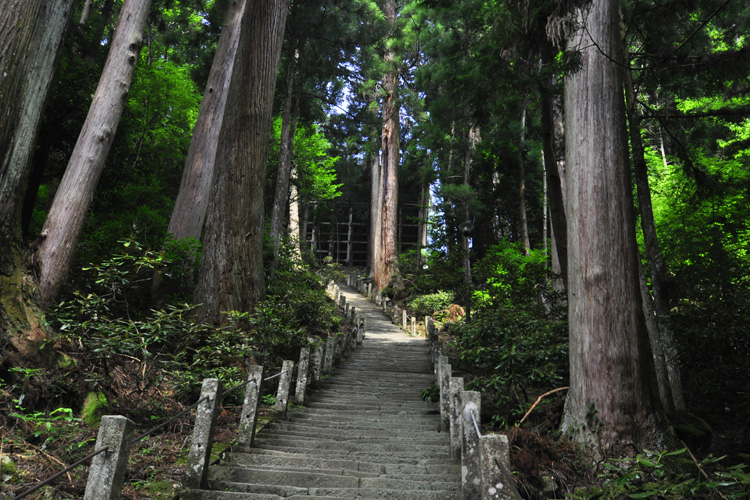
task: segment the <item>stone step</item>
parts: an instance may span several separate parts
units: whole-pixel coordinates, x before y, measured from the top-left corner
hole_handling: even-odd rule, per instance
[[[297,470],[340,470],[383,475],[452,475],[457,476],[460,471],[460,466],[456,464],[434,463],[399,464],[383,463],[374,463],[348,459],[331,459],[316,457],[312,458],[300,456],[239,453],[231,452],[225,455],[223,463],[227,465],[266,468],[293,468]]]
[[[398,490],[375,490],[371,491],[363,490],[342,491],[338,493],[349,496],[311,495],[309,491],[284,496],[277,494],[228,491],[182,490],[180,500],[356,500],[458,500],[461,496],[455,491],[420,491]]]
[[[303,440],[269,436],[270,437],[256,437],[253,445],[259,448],[278,449],[319,450],[326,452],[336,452],[377,454],[384,453],[412,453],[422,455],[432,455],[440,457],[442,453],[448,454],[449,450],[445,443],[435,444],[422,444],[402,441],[389,443],[367,442],[337,442],[333,440],[321,440],[315,439]]]
[[[306,458],[313,459],[348,460],[371,464],[414,465],[449,465],[453,463],[449,456],[442,454],[437,457],[433,454],[421,455],[414,453],[359,453],[353,454],[348,452],[290,448],[259,448],[233,447],[237,452],[255,455],[268,455],[280,457]]]
[[[305,446],[323,447],[329,449],[339,449],[358,447],[371,444],[376,445],[402,445],[407,446],[411,445],[422,446],[450,446],[449,436],[436,433],[429,437],[389,436],[352,435],[344,436],[322,435],[311,435],[306,433],[282,432],[277,430],[265,432],[265,430],[256,436],[256,442],[287,442],[291,443],[298,442]]]
[[[210,479],[214,481],[274,484],[300,487],[305,486],[314,486],[318,487],[335,485],[337,487],[342,484],[348,487],[373,487],[369,484],[376,484],[369,480],[377,479],[400,482],[410,481],[412,489],[443,489],[449,487],[442,483],[455,483],[455,481],[445,481],[446,477],[456,472],[437,474],[412,474],[400,472],[394,472],[390,474],[353,470],[347,468],[319,469],[309,469],[299,470],[293,467],[267,467],[247,465],[241,466],[237,464],[225,464],[211,468]]]
[[[213,483],[215,489],[240,492],[255,493],[276,494],[284,498],[295,495],[306,495],[352,499],[364,499],[433,500],[457,497],[459,493],[460,485],[450,484],[450,488],[440,489],[436,488],[428,489],[409,488],[409,482],[373,480],[367,483],[374,486],[367,486],[359,483],[351,487],[317,486],[296,486],[258,483],[249,483],[222,481],[217,481]]]
[[[449,436],[434,432],[434,428],[428,431],[394,428],[371,428],[366,431],[359,429],[349,429],[339,425],[323,427],[299,422],[275,422],[264,428],[262,432],[272,432],[278,435],[324,437],[341,438],[345,439],[350,438],[358,438],[365,435],[370,438],[394,439],[399,438],[419,440],[422,439],[440,439],[448,442]]]

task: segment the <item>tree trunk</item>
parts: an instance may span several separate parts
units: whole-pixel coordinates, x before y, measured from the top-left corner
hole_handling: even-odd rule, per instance
[[[374,262],[375,266],[374,280],[377,290],[388,285],[395,266],[398,251],[397,244],[398,190],[398,172],[400,161],[400,130],[398,94],[398,73],[395,67],[395,54],[392,49],[387,49],[384,59],[387,69],[383,79],[383,89],[386,94],[383,99],[382,110],[382,174],[380,180],[379,207],[379,245],[376,249]],[[384,14],[391,26],[391,30],[395,30],[397,19],[397,2],[393,0],[384,0]]]
[[[242,19],[243,26],[234,64],[239,69],[232,74],[227,100],[232,105],[227,107],[220,132],[218,154],[211,190],[199,279],[194,301],[199,304],[198,315],[201,320],[215,324],[226,323],[221,314],[230,311],[251,311],[257,302],[265,296],[265,279],[263,263],[263,201],[274,89],[289,0],[248,3]]]
[[[33,275],[27,269],[28,263],[22,239],[21,221],[22,201],[31,168],[31,161],[41,121],[44,106],[59,59],[65,33],[73,12],[74,0],[5,0],[0,10],[0,108],[3,114],[0,130],[0,256],[0,343],[10,342],[16,352],[25,357],[35,357],[47,335],[41,309],[39,291]],[[4,364],[11,350],[7,348],[0,359],[0,364]]]
[[[289,206],[289,224],[288,233],[292,246],[292,253],[297,261],[301,261],[301,244],[303,236],[300,233],[299,197],[297,187],[295,183],[296,172],[294,169],[291,174],[292,180],[290,187]]]
[[[655,323],[648,323],[656,326],[657,334],[649,336],[652,341],[652,348],[655,355],[662,358],[656,363],[658,384],[663,406],[667,412],[678,410],[683,412],[686,408],[682,388],[679,359],[670,325],[668,301],[666,295],[665,277],[667,272],[659,246],[652,206],[648,174],[641,134],[641,117],[637,110],[636,97],[630,70],[629,51],[623,37],[623,59],[628,68],[624,72],[625,94],[635,181],[645,247],[651,273],[651,288],[653,295],[653,306],[648,308],[655,317]],[[644,299],[652,300],[646,288]]]
[[[551,78],[546,82],[542,82],[539,86],[541,101],[541,122],[542,144],[544,153],[545,171],[548,189],[548,196],[551,227],[551,232],[554,236],[553,250],[560,265],[559,270],[563,282],[563,286],[567,288],[567,224],[565,211],[564,186],[561,169],[559,163],[562,156],[556,147],[556,139],[554,118],[555,114],[555,98],[552,85],[554,84]],[[553,61],[553,56],[549,47],[542,55],[542,61],[544,65],[551,65]]]
[[[235,57],[239,40],[246,0],[234,0],[226,14],[225,21],[212,65],[194,129],[178,194],[168,227],[168,232],[177,239],[189,238],[200,239],[203,228],[217,153],[218,141],[224,115],[229,84],[233,72]]]
[[[579,30],[570,46],[582,48],[582,69],[566,76],[565,91],[569,281],[570,383],[562,427],[580,441],[598,447],[595,452],[604,455],[618,451],[624,446],[663,448],[667,443],[666,423],[653,383],[651,357],[640,300],[635,225],[624,124],[625,114],[622,87],[621,65],[609,57],[620,54],[618,0],[600,0],[579,14],[579,23],[587,29]]]
[[[530,256],[530,242],[529,238],[525,194],[525,156],[524,149],[526,122],[526,115],[527,107],[526,96],[522,106],[521,123],[521,131],[519,143],[518,171],[519,179],[519,205],[521,237],[525,255]]]
[[[41,234],[44,239],[39,247],[40,275],[40,286],[43,306],[49,306],[56,301],[70,267],[78,240],[97,184],[102,172],[124,108],[136,64],[139,58],[143,31],[151,0],[126,0],[122,7],[115,35],[92,104],[56,195]]]
[[[379,155],[372,153],[370,160],[371,186],[370,213],[370,235],[368,247],[368,264],[370,271],[370,278],[374,278],[375,268],[375,259],[380,247],[379,240],[380,214],[380,178],[381,172]]]
[[[293,43],[292,51],[290,55],[287,69],[285,102],[282,114],[282,124],[280,146],[280,153],[269,233],[272,245],[273,255],[272,269],[276,268],[277,260],[281,243],[282,228],[289,198],[289,183],[292,167],[292,152],[296,121],[296,113],[292,113],[295,68],[298,58],[298,52]]]

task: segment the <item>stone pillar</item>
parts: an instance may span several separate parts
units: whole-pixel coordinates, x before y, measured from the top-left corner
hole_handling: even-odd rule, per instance
[[[473,421],[471,415],[473,414],[478,426],[480,423],[481,401],[481,393],[473,391],[464,391],[463,396],[462,426],[463,428],[461,465],[462,475],[462,500],[476,500],[481,498],[480,452],[479,445],[479,438]]]
[[[260,391],[262,383],[263,373],[263,366],[250,366],[248,377],[246,384],[243,406],[240,418],[238,430],[238,443],[245,446],[252,446],[255,432],[259,404],[261,397]]]
[[[326,375],[331,373],[333,366],[335,346],[335,340],[333,337],[329,337],[326,344],[324,363],[323,366],[323,374]]]
[[[208,467],[213,443],[213,437],[216,419],[220,408],[221,385],[218,379],[206,379],[203,383],[201,394],[201,399],[207,398],[197,407],[191,445],[188,454],[185,477],[182,484],[187,488],[205,488],[207,484]]]
[[[312,376],[313,382],[319,382],[322,376],[324,353],[324,345],[322,340],[316,340],[317,344],[313,351],[312,362]]]
[[[440,424],[441,432],[447,432],[450,428],[450,404],[451,400],[450,395],[450,382],[452,370],[451,366],[449,363],[449,358],[445,356],[441,356],[439,359],[439,377],[438,382],[440,389]]]
[[[357,344],[362,344],[364,339],[365,333],[366,317],[364,318],[358,319],[357,326],[358,324],[358,329],[357,336],[356,340]]]
[[[510,470],[509,444],[507,435],[495,434],[481,436],[480,441],[480,470],[482,490],[481,500],[514,500],[514,487]]]
[[[289,399],[289,395],[294,366],[294,362],[290,360],[284,360],[282,364],[282,369],[279,381],[276,400],[275,411],[277,413],[286,413]]]
[[[450,382],[450,428],[451,458],[455,460],[460,460],[462,444],[462,425],[461,414],[463,407],[463,403],[464,379],[460,377],[451,377]]]
[[[338,304],[340,291],[338,286],[334,284],[333,290],[333,294],[334,303]]]
[[[407,310],[405,309],[403,310],[402,311],[402,327],[403,329],[408,331],[408,317]]]
[[[411,329],[411,334],[412,336],[416,336],[417,334],[417,329],[416,318],[414,317],[410,317]]]
[[[431,356],[434,373],[437,375],[440,348],[439,345],[439,341],[437,331],[434,322],[430,316],[425,316],[425,325],[428,339],[431,351]]]
[[[84,500],[120,500],[128,461],[132,435],[135,426],[132,421],[122,416],[107,415],[102,417],[95,446],[96,450],[107,447],[107,451],[100,453],[94,457],[90,468],[84,496]]]
[[[295,392],[295,402],[300,405],[303,405],[305,401],[305,394],[308,383],[308,376],[310,357],[310,348],[308,347],[301,348],[299,362],[297,368],[297,380]]]

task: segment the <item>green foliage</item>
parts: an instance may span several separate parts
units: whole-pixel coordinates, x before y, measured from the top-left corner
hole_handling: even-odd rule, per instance
[[[103,415],[110,407],[105,395],[101,392],[90,392],[85,399],[81,412],[81,419],[88,427],[97,427],[99,424]]]
[[[471,323],[459,323],[451,326],[453,359],[459,369],[471,374],[473,378],[466,384],[467,390],[479,390],[488,396],[490,406],[503,407],[496,412],[504,420],[512,414],[517,416],[523,412],[531,394],[537,389],[561,386],[567,377],[567,326],[565,322],[540,318],[524,310],[499,308],[480,311],[474,315]]]
[[[710,456],[703,460],[697,465],[687,455],[687,449],[682,450],[654,452],[646,450],[632,458],[612,459],[603,464],[605,470],[600,476],[603,481],[603,486],[592,486],[572,493],[565,497],[572,500],[615,499],[624,498],[641,499],[650,498],[668,500],[723,498],[731,499],[746,498],[750,489],[750,472],[744,464],[727,466],[720,463],[723,458]],[[699,472],[709,470],[714,479],[707,479]]]
[[[473,304],[478,309],[498,307],[517,308],[532,311],[538,311],[540,294],[550,297],[555,293],[551,288],[549,281],[549,271],[545,268],[546,256],[541,250],[532,250],[529,256],[524,255],[520,243],[516,244],[505,241],[501,241],[488,249],[486,256],[474,266],[477,277],[477,283],[473,295]]]
[[[440,290],[434,293],[418,296],[409,302],[409,306],[412,310],[414,315],[418,317],[430,316],[439,321],[444,316],[444,312],[454,301],[454,293]]]
[[[24,438],[40,442],[40,447],[43,448],[54,443],[69,443],[71,437],[75,432],[75,425],[68,424],[76,424],[82,420],[80,418],[74,417],[72,409],[65,407],[61,407],[51,411],[49,413],[39,411],[27,412],[18,400],[15,407],[17,411],[11,412],[9,416],[15,419],[22,424]]]

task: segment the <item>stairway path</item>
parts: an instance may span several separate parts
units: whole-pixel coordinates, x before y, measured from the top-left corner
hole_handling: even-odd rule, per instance
[[[305,407],[291,410],[286,419],[280,419],[259,432],[252,448],[233,448],[221,464],[209,469],[210,490],[187,490],[180,497],[186,500],[273,500],[286,499],[325,500],[451,500],[460,498],[460,467],[450,459],[449,435],[439,432],[439,412],[436,405],[421,401],[419,392],[434,383],[428,344],[424,338],[412,338],[391,323],[381,311],[352,288],[339,286],[349,305],[368,318],[365,342],[328,377],[320,383]]]

